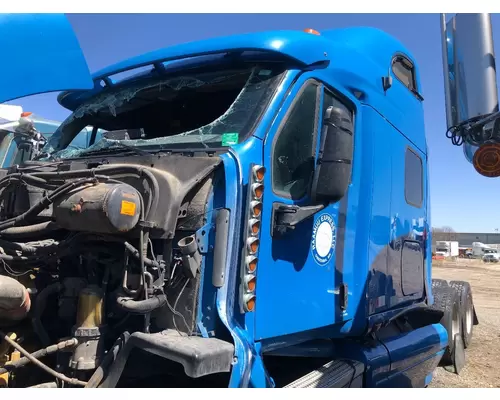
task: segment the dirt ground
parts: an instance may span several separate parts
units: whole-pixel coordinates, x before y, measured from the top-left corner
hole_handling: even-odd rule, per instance
[[[434,379],[430,387],[439,388],[500,388],[500,264],[486,264],[479,261],[473,261],[460,259],[456,262],[436,262],[433,266],[433,278],[439,278],[448,280],[460,280],[467,281],[471,284],[474,303],[480,325],[474,326],[472,345],[466,351],[466,365],[459,375],[447,372],[442,368],[438,368]]]

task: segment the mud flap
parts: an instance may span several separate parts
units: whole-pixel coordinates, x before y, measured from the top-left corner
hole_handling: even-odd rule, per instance
[[[466,361],[466,357],[463,339],[461,334],[456,334],[454,340],[454,349],[452,361],[452,365],[444,366],[444,369],[449,372],[456,373],[458,376],[465,365]]]

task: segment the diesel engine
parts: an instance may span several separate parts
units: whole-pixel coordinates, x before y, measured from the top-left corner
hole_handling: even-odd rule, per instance
[[[133,380],[142,375],[154,375],[159,357],[184,367],[185,375],[196,378],[211,373],[228,372],[232,359],[232,345],[220,339],[211,355],[217,358],[208,372],[197,360],[200,332],[197,321],[202,265],[200,238],[200,229],[212,221],[206,209],[208,200],[213,190],[215,172],[220,162],[217,157],[190,157],[166,155],[118,159],[113,162],[68,161],[51,163],[31,162],[4,172],[0,178],[0,333],[0,386],[17,387],[110,387],[125,377],[128,358],[152,355],[147,364],[137,362],[128,377]],[[182,346],[178,340],[191,339]]]

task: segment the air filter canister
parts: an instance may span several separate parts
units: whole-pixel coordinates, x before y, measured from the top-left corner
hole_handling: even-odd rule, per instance
[[[127,232],[133,229],[139,221],[141,210],[141,198],[139,192],[130,185],[123,183],[100,183],[94,186],[84,188],[73,192],[54,205],[54,217],[58,225],[69,230],[102,233],[114,233]]]

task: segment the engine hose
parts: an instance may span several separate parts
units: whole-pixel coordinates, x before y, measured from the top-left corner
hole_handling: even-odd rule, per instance
[[[47,347],[31,353],[31,356],[37,359],[41,358],[53,353],[76,346],[78,342],[76,338],[72,338],[72,339],[61,342],[57,344],[53,345]],[[4,367],[0,367],[0,375],[9,372],[10,370],[25,366],[31,362],[27,357],[23,357],[18,360],[12,361]]]
[[[135,248],[134,246],[127,242],[123,242],[127,250],[132,256],[140,261],[141,256],[140,251]],[[149,267],[158,267],[159,265],[160,264],[156,261],[148,258],[143,257],[144,266],[145,265]]]
[[[155,310],[163,306],[167,303],[167,299],[165,293],[160,295],[156,295],[150,298],[144,300],[140,300],[136,301],[128,297],[117,297],[117,303],[118,307],[127,312],[134,314],[138,314],[142,315],[150,313]]]
[[[35,256],[13,256],[4,254],[0,254],[0,260],[14,262],[18,261],[19,262],[28,262],[39,261],[41,257]]]
[[[103,379],[107,372],[108,368],[117,357],[118,353],[124,348],[130,336],[129,332],[123,332],[119,338],[115,342],[112,347],[107,353],[103,360],[94,372],[87,384],[84,388],[97,388]]]
[[[19,251],[23,253],[28,253],[32,254],[36,253],[37,249],[36,247],[27,245],[23,243],[20,243],[12,242],[0,239],[0,247],[11,251]]]
[[[96,177],[90,178],[86,178],[76,181],[69,182],[64,184],[41,200],[25,212],[13,218],[7,220],[0,223],[0,231],[14,226],[23,221],[28,219],[33,216],[37,215],[46,208],[58,198],[64,195],[68,192],[79,186],[86,185],[84,184],[94,183],[100,179],[107,179],[107,177]]]
[[[42,235],[60,229],[56,223],[51,221],[47,222],[44,222],[32,225],[21,226],[17,227],[8,228],[0,232],[0,237],[14,239],[28,237],[35,235]]]
[[[43,290],[41,290],[36,297],[33,312],[32,325],[35,332],[38,336],[43,346],[48,347],[50,343],[50,339],[41,321],[41,317],[45,310],[48,297],[59,292],[63,286],[58,282],[46,286]]]
[[[0,180],[0,188],[8,186],[14,182],[24,182],[42,188],[51,189],[55,188],[53,184],[49,184],[46,180],[30,175],[17,173],[13,173],[15,174],[8,175],[4,178]]]
[[[87,382],[81,381],[74,378],[70,378],[65,375],[54,370],[34,357],[26,350],[16,342],[10,338],[10,337],[0,330],[0,338],[6,341],[9,345],[13,347],[32,362],[32,363],[40,368],[57,379],[59,379],[69,384],[77,386],[86,386]]]

